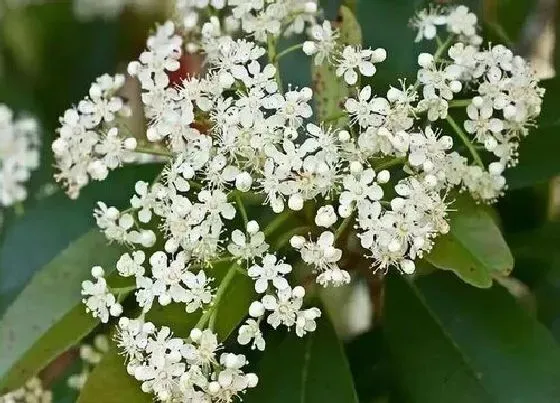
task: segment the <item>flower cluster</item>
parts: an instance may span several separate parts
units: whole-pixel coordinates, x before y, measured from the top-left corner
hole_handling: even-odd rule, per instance
[[[481,39],[476,33],[477,17],[463,6],[452,8],[434,8],[420,12],[413,21],[413,25],[419,29],[418,39],[435,37],[437,25],[446,25],[450,36],[447,43],[440,47],[441,51],[434,55],[426,53],[419,55],[418,62],[421,68],[418,73],[418,82],[422,87],[422,98],[418,103],[418,112],[427,112],[428,119],[433,122],[445,118],[466,144],[475,163],[471,165],[467,159],[455,151],[448,153],[447,157],[440,160],[436,167],[440,167],[438,174],[446,177],[449,184],[467,190],[477,199],[484,201],[494,201],[505,191],[506,183],[503,173],[506,168],[516,164],[519,141],[526,136],[540,113],[544,89],[538,87],[538,82],[530,65],[503,45],[496,45],[486,49],[480,47]],[[459,127],[448,113],[448,108],[467,106],[466,110],[468,118],[464,121],[463,128]],[[476,148],[481,148],[497,158],[486,167]],[[452,99],[465,87],[475,96],[465,102]]]
[[[361,76],[371,77],[387,52],[345,43],[337,27],[319,20],[315,2],[214,0],[177,2],[177,20],[158,26],[138,60],[129,64],[127,72],[141,83],[147,129],[141,150],[167,160],[165,168],[153,183],[138,181],[128,209],[123,212],[100,202],[94,216],[108,239],[133,247],[116,264],[117,273],[135,290],[134,297],[142,312],[139,318],[120,317],[119,345],[129,358],[128,372],[161,401],[229,402],[257,383],[256,374],[244,374],[245,356],[223,352],[213,327],[219,304],[226,303],[229,285],[241,275],[253,281],[255,297],[237,334],[237,343],[263,351],[266,347],[264,327],[284,327],[301,337],[314,330],[322,311],[306,305],[306,287],[292,283],[296,271],[312,275],[320,286],[341,286],[352,281],[344,251],[349,240],[363,248],[362,254],[372,260],[372,270],[384,272],[392,268],[406,274],[415,273],[415,260],[430,252],[438,235],[448,232],[446,194],[455,187],[485,202],[496,200],[506,185],[502,170],[515,162],[514,144],[523,136],[539,112],[543,95],[527,63],[501,46],[480,50],[474,14],[464,7],[424,10],[414,21],[424,37],[433,37],[437,25],[446,25],[450,37],[432,54],[420,54],[417,82],[376,94],[372,86],[361,86]],[[139,152],[136,141],[123,134],[115,116],[127,108],[114,91],[97,82],[98,89],[62,119],[61,137],[53,145],[61,171],[59,177],[67,183],[72,197],[91,179],[102,179],[133,151]],[[341,107],[334,119],[314,120],[312,88],[284,87],[279,77],[277,45],[279,36],[295,32],[309,32],[310,39],[291,50],[301,49],[318,64],[329,63],[341,84],[349,88],[350,97],[338,100]],[[85,280],[82,291],[87,309],[104,322],[122,314],[122,308],[106,281],[102,268],[93,268],[94,282]],[[186,313],[201,312],[200,320],[188,338],[174,337],[169,327],[158,328],[145,319],[154,305],[164,305],[181,304]],[[205,55],[205,74],[174,81],[169,74],[180,70],[184,50]],[[261,213],[247,207],[250,202],[268,206],[276,218],[257,223]],[[451,117],[450,108],[468,107],[464,129]],[[486,167],[479,150],[500,158]],[[278,237],[278,227],[303,220]],[[456,99],[466,90],[478,93],[473,99]],[[104,144],[111,130],[111,146]],[[198,12],[211,6],[211,13]]]
[[[186,47],[188,51],[198,51],[202,46],[217,46],[211,44],[212,39],[216,39],[236,33],[240,31],[245,35],[252,38],[257,42],[264,43],[268,41],[269,37],[276,38],[280,36],[286,36],[303,33],[305,29],[315,22],[318,9],[317,0],[284,0],[280,1],[240,0],[176,0],[176,13],[179,17],[181,27],[188,41]],[[209,7],[216,11],[228,10],[221,21],[215,17],[208,18],[208,13],[204,12]]]
[[[482,43],[482,38],[477,32],[478,17],[465,6],[461,5],[453,7],[432,7],[422,10],[411,20],[411,24],[417,31],[416,42],[421,42],[423,39],[432,40],[437,36],[437,27],[444,27],[447,33],[457,36],[459,41],[466,44],[479,45]]]
[[[142,391],[154,394],[160,401],[225,402],[231,402],[236,396],[257,385],[258,379],[254,373],[244,373],[242,369],[247,363],[245,356],[225,352],[219,353],[222,348],[215,333],[208,329],[202,330],[195,328],[191,331],[188,341],[174,336],[169,327],[156,328],[152,323],[139,320],[132,320],[124,317],[119,320],[118,344],[128,358],[127,371],[142,383]]]
[[[107,177],[109,171],[116,168],[125,162],[132,162],[133,155],[130,151],[136,149],[136,140],[132,137],[123,140],[119,135],[119,129],[113,124],[119,116],[130,116],[130,110],[122,98],[117,95],[118,90],[124,85],[125,78],[122,74],[114,77],[103,75],[92,84],[89,91],[89,96],[80,101],[78,106],[67,110],[60,119],[61,126],[58,131],[59,137],[53,142],[52,147],[59,172],[55,177],[57,181],[61,181],[68,190],[70,198],[77,198],[81,188],[89,183],[90,179],[103,180]]]
[[[104,276],[105,274],[103,269],[99,266],[94,266],[91,271],[91,274],[95,281],[87,280],[82,282],[82,290],[81,292],[84,297],[82,301],[86,306],[88,312],[91,312],[92,316],[97,317],[104,323],[108,322],[110,316],[117,317],[122,313],[122,307],[115,296],[111,293]]]
[[[44,389],[41,380],[37,378],[32,378],[25,383],[25,385],[20,388],[0,397],[0,403],[52,403],[52,391]]]
[[[378,48],[374,50],[348,45],[344,46],[339,40],[340,35],[338,31],[334,29],[329,21],[324,21],[321,26],[317,24],[311,27],[311,40],[304,42],[302,49],[309,56],[314,55],[314,65],[320,65],[327,61],[334,65],[335,71],[337,77],[342,77],[346,83],[354,86],[357,82],[360,74],[367,77],[372,77],[376,72],[375,64],[385,61],[387,54],[384,48]]]
[[[92,344],[82,344],[79,349],[79,354],[82,366],[82,368],[80,372],[69,377],[67,381],[69,387],[77,390],[81,390],[85,384],[93,368],[100,362],[103,357],[109,350],[110,346],[108,337],[102,333],[95,336]]]
[[[27,198],[27,192],[25,186],[30,177],[32,171],[38,167],[40,162],[38,124],[33,118],[27,117],[14,118],[14,113],[6,106],[0,103],[0,206],[5,207],[10,206],[23,201]]]

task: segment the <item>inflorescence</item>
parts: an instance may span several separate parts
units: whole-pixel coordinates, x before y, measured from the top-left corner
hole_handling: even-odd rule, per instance
[[[92,268],[93,280],[84,281],[82,292],[88,311],[104,322],[118,316],[118,345],[127,358],[127,371],[160,401],[229,402],[258,383],[256,374],[244,372],[246,356],[224,351],[212,326],[215,306],[223,302],[225,291],[237,271],[253,280],[256,298],[250,306],[247,320],[239,327],[237,342],[265,351],[264,326],[293,328],[299,337],[313,331],[322,311],[305,305],[305,288],[287,281],[296,266],[272,247],[268,229],[248,216],[243,200],[248,194],[258,198],[283,220],[289,220],[291,213],[311,206],[315,226],[303,234],[296,234],[287,242],[324,287],[348,284],[352,276],[342,265],[344,249],[339,241],[346,236],[356,236],[375,272],[394,268],[405,274],[415,273],[415,260],[429,253],[438,235],[449,231],[447,194],[453,189],[468,192],[480,202],[494,202],[507,188],[503,170],[517,163],[517,147],[540,113],[543,94],[529,64],[502,45],[484,48],[477,32],[477,17],[464,6],[431,9],[420,12],[411,22],[418,31],[417,40],[438,38],[437,52],[419,54],[417,82],[409,86],[404,82],[380,96],[371,85],[361,85],[361,77],[373,77],[387,56],[385,49],[364,48],[342,42],[338,26],[320,20],[316,1],[178,0],[175,20],[158,26],[140,57],[128,65],[128,74],[140,82],[148,128],[145,136],[134,137],[119,121],[130,112],[119,92],[125,76],[103,76],[93,84],[88,97],[61,117],[60,137],[53,144],[59,171],[57,176],[74,199],[90,180],[104,180],[110,171],[146,152],[169,162],[155,183],[137,182],[129,210],[122,211],[100,202],[94,218],[109,240],[132,247],[115,263],[119,276],[133,279],[136,300],[143,313],[135,319],[122,316],[123,308],[108,283],[101,267]],[[284,87],[279,80],[277,38],[306,32],[310,39],[295,47],[311,57],[313,64],[331,64],[338,79],[348,85],[352,95],[342,102],[346,124],[313,121],[313,89]],[[173,303],[184,304],[186,312],[204,312],[187,339],[176,337],[168,326],[158,327],[143,318],[156,303],[163,306]],[[179,70],[184,52],[203,53],[205,74],[173,83],[169,74]],[[211,276],[214,266],[227,261],[231,266],[219,285]],[[447,111],[463,107],[468,115],[461,126]],[[220,13],[203,13],[207,7]]]

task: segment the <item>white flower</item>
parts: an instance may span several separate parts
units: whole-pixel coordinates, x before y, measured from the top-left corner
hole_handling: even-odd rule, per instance
[[[239,230],[234,230],[231,235],[231,242],[228,246],[228,250],[233,256],[238,257],[243,260],[252,261],[256,258],[261,257],[265,253],[268,248],[268,245],[265,241],[265,236],[263,232],[259,230],[258,222],[254,221],[250,221],[247,226],[247,236]]]
[[[417,108],[418,112],[427,112],[428,121],[429,120],[433,122],[441,119],[445,119],[448,114],[448,103],[445,99],[435,96],[429,96],[419,101]]]
[[[102,121],[111,122],[115,119],[115,115],[124,108],[124,103],[122,99],[113,95],[124,83],[124,76],[120,75],[113,77],[106,74],[97,79],[91,86],[89,92],[89,98],[86,98],[78,103],[78,111],[84,115],[84,123],[89,129],[99,125]]]
[[[246,272],[237,266],[244,260],[258,296],[248,307],[248,318],[240,327],[236,342],[261,351],[266,347],[261,325],[294,327],[298,337],[315,330],[321,311],[304,305],[305,288],[287,282],[292,267],[279,250],[268,251],[265,234],[296,230],[288,227],[299,219],[313,220],[319,231],[314,237],[293,236],[290,241],[321,286],[341,286],[352,281],[341,245],[350,245],[371,261],[372,271],[395,269],[408,276],[416,271],[415,261],[426,256],[439,235],[449,231],[446,194],[457,187],[483,202],[493,202],[506,188],[504,169],[516,163],[519,143],[540,114],[543,93],[529,64],[501,44],[481,51],[474,17],[466,8],[452,7],[422,11],[413,22],[420,38],[435,38],[437,27],[446,24],[452,41],[446,61],[440,48],[438,58],[425,52],[419,56],[418,85],[408,85],[404,80],[381,96],[374,95],[373,86],[355,87],[361,76],[373,76],[386,51],[338,45],[338,32],[327,22],[318,22],[317,1],[177,0],[175,16],[181,27],[167,21],[151,35],[139,60],[129,65],[129,74],[141,83],[141,99],[148,127],[144,138],[125,135],[120,117],[131,111],[118,93],[124,78],[104,76],[93,85],[89,97],[63,114],[58,138],[53,144],[59,175],[73,197],[92,179],[101,180],[136,152],[156,151],[158,160],[170,160],[153,184],[137,181],[130,209],[120,211],[101,202],[93,215],[107,238],[139,249],[123,254],[116,263],[118,275],[136,280],[136,301],[145,317],[154,305],[184,304],[186,312],[207,309],[198,325],[186,339],[172,336],[172,329],[132,319],[120,320],[117,341],[127,359],[127,372],[141,382],[143,390],[163,401],[222,403],[234,401],[259,382],[255,374],[243,372],[247,357],[225,351],[211,327],[216,313],[231,300],[227,281],[214,285],[210,270],[225,261],[235,262],[226,278]],[[336,74],[349,86],[343,109],[321,123],[311,123],[313,103],[322,106],[309,87],[280,89],[277,67],[264,61],[266,42],[285,43],[282,37],[306,31],[311,36],[302,49],[319,63],[332,63]],[[435,125],[464,100],[450,102],[461,92],[475,95],[463,123],[467,133],[490,152],[482,158],[496,157],[486,166],[469,165],[470,157],[461,145],[454,152],[452,137]],[[122,309],[107,286],[101,269],[94,269],[95,280],[84,283],[84,302],[90,311],[105,320]],[[183,48],[203,56],[204,76],[186,78],[180,83],[170,82],[181,65]],[[256,221],[247,222],[246,211],[272,224],[263,232]],[[161,236],[161,250],[152,251],[146,267],[146,249],[154,245]],[[269,221],[268,208],[279,215],[287,206],[291,210]],[[221,12],[199,12],[208,6]],[[339,215],[344,221],[334,234]],[[449,131],[457,126],[444,124]]]
[[[335,265],[327,268],[321,273],[317,277],[316,282],[324,287],[330,287],[328,286],[337,287],[342,286],[350,283],[351,279],[350,275],[347,271],[342,269]]]
[[[316,214],[315,219],[315,224],[320,227],[330,228],[337,220],[337,216],[334,207],[331,205],[326,205],[321,207],[320,207]]]
[[[475,97],[472,102],[467,108],[467,112],[469,119],[465,120],[464,124],[465,130],[469,133],[474,135],[477,141],[485,145],[488,150],[491,151],[497,146],[497,142],[493,136],[499,134],[504,128],[504,124],[500,119],[493,117],[493,109],[491,101],[485,101],[479,97]]]
[[[333,233],[329,231],[324,231],[316,242],[306,241],[303,237],[295,236],[291,238],[291,245],[296,249],[300,250],[302,260],[313,268],[314,271],[320,274],[317,282],[325,286],[329,284],[336,286],[349,283],[350,277],[348,273],[338,267],[337,262],[342,258],[342,250],[334,247],[335,238]]]
[[[474,36],[476,34],[477,16],[469,10],[468,7],[460,5],[451,11],[447,16],[446,20],[448,29],[450,32],[468,37]]]
[[[237,339],[238,343],[242,345],[246,345],[252,342],[251,347],[253,349],[257,349],[264,352],[266,344],[259,326],[258,322],[252,319],[248,319],[239,329],[239,333]]]
[[[53,142],[52,147],[59,172],[55,176],[56,180],[64,183],[71,198],[77,198],[82,187],[88,184],[90,179],[103,180],[107,177],[108,171],[116,168],[124,162],[131,162],[133,156],[125,146],[125,139],[119,136],[119,131],[117,127],[111,127],[117,116],[130,116],[130,111],[123,99],[118,97],[116,93],[124,84],[124,76],[118,75],[114,77],[103,75],[90,87],[90,97],[83,100],[76,109],[68,109],[60,119],[61,126],[58,130],[59,137]]]
[[[286,125],[291,128],[299,128],[303,123],[304,119],[309,119],[313,113],[311,106],[307,103],[312,99],[313,93],[309,87],[305,87],[300,90],[291,90],[286,92],[283,96],[279,94],[271,99],[269,109],[275,109],[276,111],[274,115],[269,118],[273,124],[282,127]]]
[[[272,255],[266,255],[262,260],[262,266],[256,265],[251,266],[248,270],[248,274],[255,282],[255,290],[259,293],[264,293],[268,288],[270,282],[276,289],[281,290],[289,287],[287,281],[284,276],[292,271],[292,267],[289,265],[277,260],[276,256]]]
[[[353,98],[348,98],[345,103],[345,109],[349,112],[362,128],[366,128],[370,126],[377,127],[381,126],[385,121],[385,116],[388,115],[390,108],[389,102],[385,98],[372,96],[372,91],[370,86],[365,86],[360,92],[357,100]]]
[[[0,397],[0,403],[52,403],[52,391],[44,389],[42,382],[39,378],[34,377],[25,382],[23,386]]]
[[[27,192],[25,188],[25,184],[29,179],[31,174],[39,165],[40,156],[39,153],[39,137],[38,124],[33,118],[27,117],[21,117],[14,119],[13,112],[6,106],[0,103],[0,206],[10,206],[18,202],[23,202],[27,196]]]
[[[186,272],[183,276],[182,280],[187,288],[185,299],[186,305],[185,309],[187,313],[192,313],[199,309],[204,305],[208,304],[212,301],[213,295],[211,291],[210,284],[212,279],[207,278],[204,271],[200,270],[196,275],[191,272]]]
[[[91,273],[96,280],[96,282],[92,282],[91,280],[86,280],[82,282],[82,289],[81,294],[85,297],[82,301],[86,306],[86,311],[92,314],[93,317],[98,317],[102,323],[107,323],[110,316],[119,316],[122,312],[122,307],[118,302],[116,298],[109,290],[104,276],[104,272],[102,268],[98,266],[92,268]]]
[[[276,328],[281,324],[282,324],[289,328],[293,326],[296,323],[297,315],[303,304],[303,298],[305,295],[305,290],[300,286],[293,288],[289,287],[279,290],[278,291],[277,296],[269,295],[265,295],[262,299],[262,303],[267,311],[271,311],[267,317],[267,321],[272,327]]]
[[[124,354],[128,360],[137,362],[141,360],[147,345],[149,336],[155,333],[155,326],[149,322],[145,323],[140,320],[132,320],[127,317],[120,317],[118,324],[118,330],[116,338],[117,345]]]
[[[376,202],[383,197],[383,189],[375,182],[376,174],[372,169],[368,169],[356,174],[351,174],[344,176],[343,181],[344,189],[340,195],[339,200],[339,213],[341,217],[345,218],[349,217],[352,211],[354,204],[360,205],[361,202],[367,200]]]
[[[424,53],[419,56],[418,64],[422,67],[418,72],[417,76],[419,82],[424,85],[423,92],[423,96],[427,99],[435,97],[439,97],[448,100],[453,99],[453,94],[461,91],[462,85],[459,80],[461,72],[453,65],[438,69],[432,55]]]
[[[316,325],[315,320],[321,316],[321,311],[317,308],[310,308],[303,311],[297,313],[296,324],[295,328],[297,336],[302,337],[307,333],[316,331]]]
[[[337,60],[336,77],[343,77],[347,84],[353,85],[357,83],[358,79],[357,69],[363,76],[370,77],[374,75],[376,71],[375,63],[383,62],[386,58],[386,51],[381,48],[375,50],[367,49],[362,49],[358,47],[346,46],[342,53],[342,59]]]
[[[134,224],[134,220],[131,214],[127,213],[122,214],[114,207],[108,207],[104,202],[98,202],[98,209],[94,210],[94,215],[97,224],[100,229],[103,230],[106,236],[110,240],[114,240],[121,243],[129,243],[138,241],[138,232],[132,230]]]
[[[418,32],[414,42],[419,42],[423,39],[431,40],[434,39],[437,33],[437,26],[444,25],[447,23],[447,17],[441,13],[440,9],[434,8],[421,10],[411,21],[411,25],[418,30]]]
[[[233,401],[234,398],[248,389],[256,387],[258,380],[257,376],[253,373],[244,374],[241,368],[247,364],[246,356],[242,355],[238,355],[230,353],[224,353],[220,355],[220,364],[223,368],[218,372],[213,374],[215,379],[208,384],[208,393],[214,401],[221,402],[226,402]]]
[[[423,132],[411,133],[410,140],[408,160],[409,164],[414,167],[421,167],[423,171],[429,174],[440,169],[446,156],[446,153],[453,147],[453,139],[449,136],[439,136],[431,127],[427,127]]]
[[[138,210],[138,217],[139,221],[143,223],[147,223],[151,220],[152,216],[152,209],[154,205],[155,201],[154,195],[151,194],[148,183],[143,181],[138,181],[135,185],[135,189],[136,193],[130,201],[130,203],[133,208]]]
[[[117,262],[116,266],[117,270],[122,277],[137,276],[143,276],[145,271],[144,267],[142,265],[145,260],[145,252],[139,250],[132,252],[132,257],[128,252],[122,255]]]
[[[311,35],[312,41],[306,41],[303,45],[303,51],[308,55],[315,55],[314,60],[314,65],[321,65],[325,60],[330,60],[331,56],[335,50],[336,42],[339,36],[339,32],[337,30],[333,30],[330,21],[325,21],[320,25],[314,25],[311,29]]]

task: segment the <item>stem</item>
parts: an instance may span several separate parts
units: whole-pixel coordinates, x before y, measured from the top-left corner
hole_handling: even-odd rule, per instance
[[[340,111],[336,113],[327,117],[323,120],[323,123],[327,123],[332,122],[347,116],[347,113],[344,111]]]
[[[221,282],[213,301],[209,309],[205,312],[203,314],[197,323],[193,328],[202,329],[209,321],[211,324],[211,329],[215,321],[215,316],[217,312],[218,306],[221,300],[225,294],[230,284],[235,276],[237,272],[237,264],[233,263],[230,267],[226,275]]]
[[[308,226],[300,226],[302,227],[297,227],[282,234],[283,235],[276,240],[277,241],[274,245],[275,249],[280,249],[284,247],[291,239],[294,235],[303,234],[312,230],[312,227]]]
[[[25,213],[25,209],[23,204],[22,202],[18,202],[14,204],[14,210],[16,214],[16,216],[21,216]]]
[[[447,121],[456,133],[461,139],[470,152],[474,160],[479,166],[484,167],[484,165],[480,156],[471,142],[467,135],[449,114],[446,118]]]
[[[289,209],[276,217],[263,231],[266,237],[267,236],[271,234],[277,229],[287,220],[292,216],[292,213]]]
[[[464,99],[460,100],[452,100],[448,102],[448,108],[463,108],[468,106],[472,103],[472,99]]]
[[[442,42],[440,38],[436,37],[437,42],[438,44],[438,48],[437,48],[435,53],[434,54],[434,63],[437,63],[442,55],[451,43],[455,36],[451,35],[445,40],[447,41],[443,42]],[[420,85],[420,83],[417,79],[413,87],[415,91],[417,90]]]
[[[113,295],[117,294],[119,295],[124,294],[128,294],[133,291],[137,289],[136,285],[132,286],[122,287],[110,288],[109,289],[109,290]]]
[[[301,43],[299,43],[291,46],[278,53],[276,56],[276,60],[280,60],[283,56],[292,52],[303,48],[303,44]]]
[[[373,167],[376,172],[377,172],[391,168],[398,165],[405,164],[408,158],[404,157],[396,157],[398,158],[393,158],[376,166]]]
[[[446,40],[445,42],[442,42],[440,38],[436,37],[438,45],[438,49],[436,51],[434,55],[434,61],[437,62],[446,50],[451,43],[453,39],[453,35],[450,35]]]
[[[277,38],[273,35],[269,33],[267,36],[267,44],[268,58],[270,63],[273,64],[276,70],[275,74],[275,78],[279,88],[279,91],[282,92],[283,87],[282,85],[278,60],[276,46],[277,42]]]
[[[344,220],[338,228],[335,233],[335,241],[339,240],[339,239],[343,234],[344,232],[352,222],[354,218],[354,212],[352,212],[352,214],[346,218]]]
[[[175,155],[164,150],[148,148],[136,147],[132,152],[143,154],[149,154],[151,155],[162,156],[171,158]]]
[[[245,206],[244,205],[240,195],[238,191],[235,196],[236,204],[239,211],[246,227],[247,227],[248,222],[248,218]]]

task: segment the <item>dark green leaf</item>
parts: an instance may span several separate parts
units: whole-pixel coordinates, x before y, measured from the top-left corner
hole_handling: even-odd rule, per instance
[[[487,40],[493,43],[502,43],[511,48],[515,48],[525,54],[530,51],[528,41],[535,38],[528,34],[526,30],[530,15],[536,3],[534,0],[484,0],[484,11],[482,17],[488,35]]]
[[[450,232],[436,239],[434,248],[425,259],[439,269],[450,270],[466,282],[477,287],[491,287],[493,276],[507,276],[513,268],[513,257],[498,227],[487,209],[474,203],[470,197],[460,196],[452,206],[457,211],[451,215],[450,226]]]
[[[560,125],[554,125],[550,126],[543,126],[531,131],[529,136],[522,140],[519,150],[519,165],[506,171],[506,176],[509,189],[516,189],[540,183],[548,180],[560,173],[560,165],[558,162],[558,155],[556,151],[560,146]]]
[[[529,136],[521,140],[519,151],[519,165],[505,171],[509,189],[516,189],[547,181],[560,173],[560,164],[558,160],[556,151],[560,146],[560,120],[558,113],[560,106],[560,80],[556,79],[544,80],[540,85],[546,89],[542,111],[538,121],[538,128],[529,131]]]
[[[560,384],[557,377],[560,372],[560,349],[548,331],[521,308],[507,291],[498,286],[488,290],[480,290],[466,285],[449,275],[441,272],[421,278],[414,284],[399,276],[392,276],[388,279],[386,306],[386,331],[392,354],[397,378],[409,402],[424,403],[482,403],[486,402],[551,403],[557,402],[560,395]]]
[[[119,208],[128,207],[128,202],[134,191],[134,183],[139,180],[151,181],[163,167],[159,164],[128,166],[114,171],[104,182],[95,182],[87,186],[83,191],[78,200],[72,201],[64,194],[60,192],[42,200],[6,229],[5,235],[0,248],[0,295],[9,290],[21,290],[33,273],[45,266],[76,239],[84,234],[94,226],[95,222],[92,213],[97,201],[104,201],[109,205],[114,205]]]
[[[360,402],[373,402],[380,398],[388,395],[392,392],[394,382],[392,377],[388,352],[388,346],[385,335],[380,326],[376,326],[375,328],[363,334],[357,336],[346,344],[345,348],[354,381]]]
[[[89,376],[76,403],[149,403],[153,402],[152,395],[142,392],[140,383],[127,373],[125,360],[124,356],[119,354],[115,345],[113,343],[110,350],[102,359]]]
[[[75,344],[99,322],[86,313],[80,301],[81,282],[88,277],[91,267],[95,265],[104,265],[108,268],[112,267],[122,251],[120,247],[108,245],[104,235],[97,230],[92,230],[74,243],[40,271],[9,308],[0,323],[0,393],[16,388],[47,365],[52,360]]]
[[[288,402],[311,403],[336,402],[353,403],[358,401],[346,357],[336,334],[328,318],[323,317],[318,322],[316,331],[301,338],[298,337],[292,332],[284,337],[278,337],[268,342],[266,351],[258,365],[259,384],[256,389],[251,390],[244,399],[244,403],[284,403]]]
[[[560,248],[560,222],[550,222],[536,229],[511,234],[508,239],[516,259],[516,265],[514,274],[531,287],[537,301],[537,311],[539,320],[548,327],[557,340],[560,341]]]
[[[226,340],[234,329],[239,325],[243,318],[247,315],[250,304],[255,299],[254,282],[248,277],[241,274],[237,273],[230,286],[224,296],[223,302],[216,307],[216,313],[217,317],[215,325],[215,329],[220,340]]]

